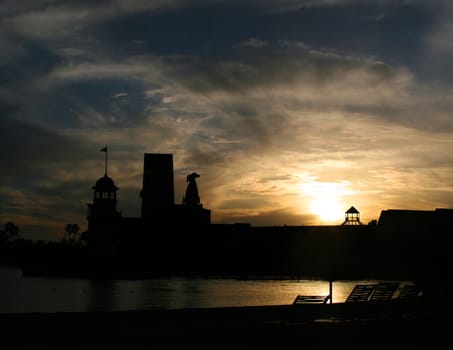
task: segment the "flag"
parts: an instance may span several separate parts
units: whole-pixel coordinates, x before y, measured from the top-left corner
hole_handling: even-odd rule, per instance
[[[99,151],[101,152],[107,152],[107,146],[104,147],[104,148]]]

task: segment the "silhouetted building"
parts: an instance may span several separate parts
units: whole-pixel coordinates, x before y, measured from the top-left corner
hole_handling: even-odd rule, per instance
[[[196,180],[200,175],[194,172],[187,176],[187,180],[188,184],[182,204],[175,204],[174,199],[174,189],[173,158],[172,154],[151,154],[145,153],[144,158],[143,187],[141,192],[142,204],[142,219],[145,226],[151,230],[153,227],[166,228],[170,228],[175,227],[187,229],[194,229],[201,225],[206,225],[210,224],[210,210],[204,208],[200,201]]]
[[[201,176],[196,171],[187,175],[187,187],[180,204],[174,203],[173,158],[171,154],[144,154],[144,160],[141,217],[122,217],[120,212],[116,209],[118,188],[106,172],[93,187],[94,192],[93,203],[88,204],[88,226],[87,235],[88,247],[98,257],[114,257],[114,260],[101,259],[96,262],[115,262],[114,269],[123,269],[126,275],[131,271],[158,274],[219,274],[243,276],[288,275],[296,276],[309,275],[326,276],[330,278],[372,277],[425,279],[434,270],[446,273],[445,266],[450,266],[451,228],[453,224],[453,209],[437,209],[433,211],[407,210],[383,210],[376,225],[362,225],[359,210],[352,206],[345,212],[345,220],[342,225],[322,226],[280,226],[252,227],[248,224],[211,224],[211,211],[203,207],[196,180]]]
[[[173,158],[172,154],[151,154],[145,153],[144,158],[143,187],[140,194],[142,199],[141,214],[144,219],[155,217],[157,212],[165,211],[171,208],[174,204]]]
[[[94,192],[93,203],[88,205],[88,229],[85,235],[90,250],[97,256],[112,256],[118,253],[134,254],[137,249],[145,254],[154,249],[161,249],[160,245],[165,245],[176,237],[187,236],[183,239],[188,240],[201,232],[211,221],[210,210],[203,208],[195,179],[201,175],[194,173],[187,175],[188,184],[182,204],[174,204],[173,159],[172,154],[144,154],[143,188],[140,194],[142,200],[141,217],[135,218],[123,218],[116,208],[117,202],[117,188],[111,178],[107,176],[107,168],[104,176],[98,180],[93,188]],[[187,235],[188,230],[191,235]]]
[[[391,209],[382,211],[378,221],[378,228],[375,243],[379,241],[386,242],[387,246],[385,253],[388,254],[391,247],[395,251],[394,256],[397,256],[396,252],[412,265],[410,267],[417,279],[430,280],[434,283],[439,285],[438,280],[448,279],[451,274],[451,250],[453,239],[451,232],[453,225],[453,209],[436,208],[435,210],[413,210]]]
[[[345,220],[342,225],[362,225],[362,223],[360,220],[360,212],[353,206],[351,206],[345,213]]]
[[[94,190],[93,203],[87,204],[88,208],[87,218],[88,222],[87,239],[89,245],[97,255],[108,256],[114,255],[115,251],[115,234],[118,229],[122,215],[116,210],[117,201],[117,197],[116,193],[119,188],[115,186],[114,181],[105,173],[96,183],[92,188]]]
[[[394,209],[382,210],[378,222],[381,237],[387,237],[392,239],[405,237],[412,239],[426,239],[439,238],[446,235],[450,235],[451,228],[453,227],[453,209],[436,208],[435,210],[414,210]]]

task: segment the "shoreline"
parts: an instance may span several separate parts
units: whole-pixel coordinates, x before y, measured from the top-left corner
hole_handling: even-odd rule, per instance
[[[255,345],[273,343],[277,344],[344,345],[362,347],[364,343],[375,344],[384,344],[415,345],[428,342],[435,343],[448,340],[443,328],[447,322],[447,312],[432,312],[424,307],[411,315],[395,314],[390,317],[366,317],[343,319],[344,303],[337,304],[293,306],[289,305],[206,308],[174,309],[161,309],[142,311],[86,312],[38,313],[16,314],[0,314],[0,324],[3,340],[23,346],[44,345],[74,346],[88,348],[103,346],[117,347],[143,345],[154,346],[164,340],[167,345],[178,344],[182,341],[195,345],[210,344],[216,347],[227,344],[237,346],[249,341]]]

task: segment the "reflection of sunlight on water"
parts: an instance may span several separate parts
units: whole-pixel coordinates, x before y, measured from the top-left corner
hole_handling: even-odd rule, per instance
[[[325,295],[329,293],[329,282],[317,280],[250,280],[187,278],[169,278],[134,280],[109,280],[92,281],[81,279],[70,279],[23,277],[12,268],[0,268],[0,313],[87,311],[112,311],[166,309],[201,307],[255,306],[268,305],[287,305],[292,303],[297,295],[301,294],[310,295]],[[357,283],[368,284],[380,282],[375,280],[360,281],[334,281],[332,285],[334,303],[343,302]],[[411,284],[411,281],[400,281],[400,288],[405,284]]]
[[[202,307],[203,300],[206,298],[206,290],[203,294],[203,289],[204,291],[202,280],[195,279],[181,278],[173,278],[172,281],[173,286],[175,287],[172,292],[173,296],[173,303],[172,308],[181,308],[198,307]]]

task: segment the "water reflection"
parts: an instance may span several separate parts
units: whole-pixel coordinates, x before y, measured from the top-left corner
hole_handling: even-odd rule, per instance
[[[203,287],[199,280],[187,279],[182,278],[180,279],[175,279],[173,282],[173,298],[174,308],[178,308],[199,307],[201,301],[206,299],[206,296],[204,296],[202,291]]]
[[[292,303],[297,295],[301,294],[310,295],[322,295],[329,294],[329,282],[317,280],[246,280],[224,279],[182,278],[170,278],[135,280],[99,280],[42,278],[22,277],[22,273],[9,269],[0,269],[0,313],[49,312],[74,311],[78,312],[89,311],[112,311],[166,309],[201,307],[257,306],[264,305],[287,305]],[[377,283],[381,281],[370,280],[362,281],[334,281],[332,285],[333,303],[343,302],[349,294],[356,283]],[[412,282],[400,281],[400,288],[405,284]]]
[[[88,301],[86,311],[110,311],[114,308],[115,304],[115,285],[114,281],[110,280],[90,280],[88,286],[89,290],[88,295]]]

